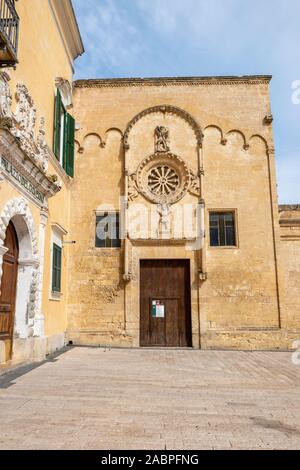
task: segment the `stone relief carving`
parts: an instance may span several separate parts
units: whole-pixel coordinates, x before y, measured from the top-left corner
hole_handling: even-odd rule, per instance
[[[196,196],[200,196],[201,194],[200,181],[199,177],[190,170],[190,181],[189,192],[192,194]]]
[[[24,84],[18,83],[16,89],[16,96],[17,106],[15,116],[15,122],[18,129],[25,133],[27,138],[34,138],[34,129],[36,121],[36,109],[35,109],[32,97],[31,97],[27,88]]]
[[[10,89],[8,82],[10,81],[10,77],[9,72],[5,71],[0,73],[0,125],[7,127],[11,127],[13,115],[12,114],[11,107],[12,101],[12,97]]]
[[[164,126],[157,126],[154,132],[155,144],[155,152],[166,152],[170,151],[170,146],[169,129]]]
[[[0,126],[6,128],[15,138],[26,157],[33,161],[38,168],[45,174],[48,168],[48,161],[50,156],[50,152],[45,139],[45,119],[41,116],[37,138],[35,140],[36,111],[33,100],[26,86],[21,83],[17,84],[16,89],[16,111],[14,114],[11,109],[12,97],[9,85],[10,77],[8,71],[0,72]]]
[[[41,116],[39,129],[37,139],[37,144],[38,154],[36,158],[38,165],[43,171],[44,172],[46,172],[48,168],[48,163],[49,155],[45,137],[46,132],[45,131],[45,118]]]
[[[136,174],[131,174],[133,175],[129,175],[128,182],[128,200],[131,201],[132,201],[137,198],[139,193],[136,180]]]

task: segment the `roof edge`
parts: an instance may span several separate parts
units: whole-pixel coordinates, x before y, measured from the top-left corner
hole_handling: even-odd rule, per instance
[[[72,2],[72,0],[49,0],[50,5],[52,10],[54,14],[62,35],[63,35],[63,40],[70,56],[73,62],[78,56],[84,54],[84,47],[76,16]]]
[[[279,205],[279,212],[290,211],[300,211],[300,204],[282,204],[284,205]]]
[[[131,78],[111,78],[89,79],[81,79],[74,81],[74,86],[78,88],[85,88],[135,86],[175,85],[207,85],[232,84],[236,85],[241,84],[269,84],[272,78],[272,75],[253,75],[249,76],[206,76],[174,77],[160,77],[138,78],[137,77]]]

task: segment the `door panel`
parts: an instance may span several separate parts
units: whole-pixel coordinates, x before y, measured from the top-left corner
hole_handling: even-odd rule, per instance
[[[165,320],[166,324],[165,329],[166,327],[166,345],[171,347],[179,346],[181,345],[180,338],[180,299],[166,299],[166,315]]]
[[[8,250],[3,258],[3,272],[1,282],[0,311],[0,339],[5,340],[7,339],[12,341],[14,320],[14,314],[16,295],[17,274],[18,266],[18,244],[16,232],[12,222],[10,222],[7,228],[5,241],[4,245]]]
[[[191,317],[190,294],[190,268],[188,260],[146,260],[141,261],[140,284],[140,346],[191,346]],[[153,314],[153,302],[158,304],[158,315]],[[164,317],[160,316],[164,309]]]

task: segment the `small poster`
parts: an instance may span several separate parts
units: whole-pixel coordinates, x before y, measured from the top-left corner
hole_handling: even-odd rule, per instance
[[[159,318],[164,318],[165,316],[165,308],[163,304],[161,304],[156,306],[156,317]]]
[[[161,302],[160,300],[153,300],[152,303],[152,317],[155,318],[164,318],[165,316],[165,307]]]

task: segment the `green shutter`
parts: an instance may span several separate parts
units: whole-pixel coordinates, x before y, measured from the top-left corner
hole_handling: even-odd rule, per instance
[[[64,148],[64,160],[63,165],[66,172],[70,177],[74,177],[74,154],[75,132],[75,120],[70,114],[66,113],[65,117]]]
[[[54,132],[54,153],[57,159],[60,160],[60,150],[61,130],[61,112],[62,104],[61,95],[59,91],[58,89],[55,101],[55,111]]]
[[[61,292],[61,275],[62,253],[62,248],[57,245],[54,242],[53,247],[52,269],[52,291],[55,292]]]

